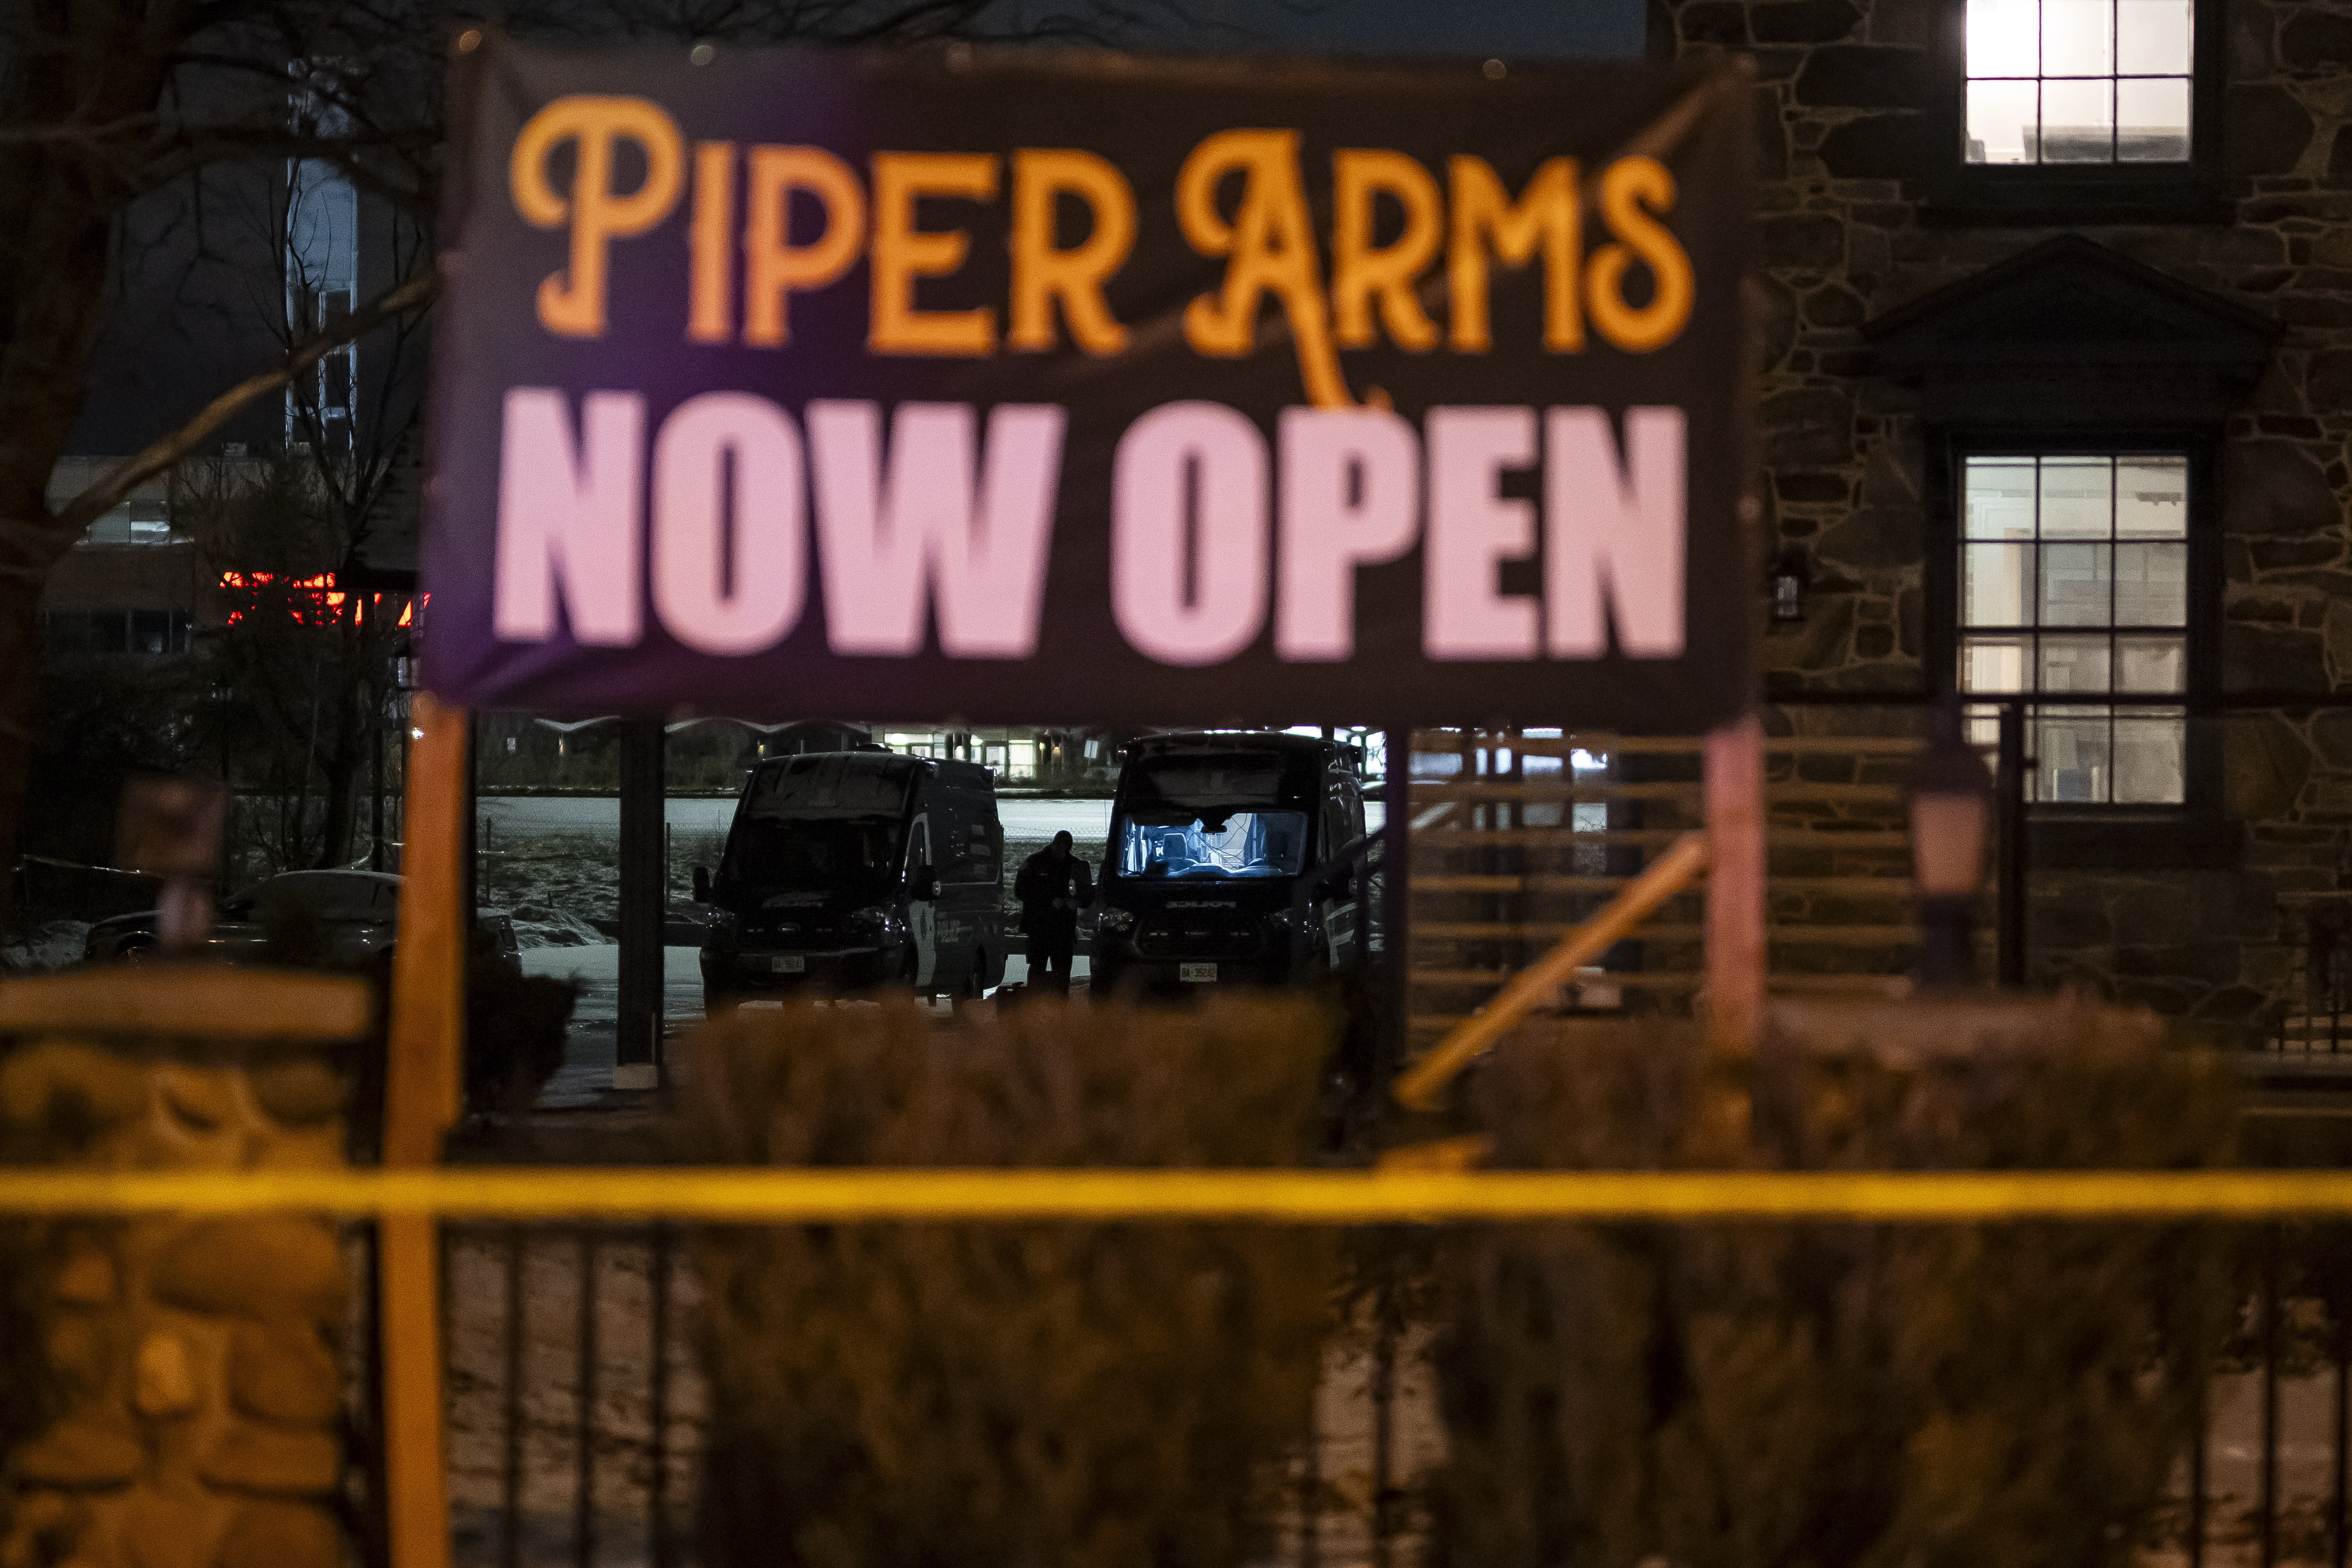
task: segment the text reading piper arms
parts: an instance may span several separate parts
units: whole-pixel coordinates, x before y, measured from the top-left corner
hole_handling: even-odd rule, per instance
[[[688,141],[667,110],[645,98],[572,95],[537,110],[514,141],[507,175],[514,208],[532,226],[567,232],[568,262],[536,289],[537,321],[551,335],[596,339],[607,331],[613,246],[646,237],[683,208],[688,216],[682,336],[696,344],[789,347],[793,296],[833,289],[866,260],[867,352],[884,355],[971,357],[1056,348],[1056,313],[1078,351],[1115,356],[1130,342],[1106,293],[1132,252],[1139,228],[1136,190],[1116,162],[1081,148],[1020,148],[1008,153],[876,151],[858,166],[825,147]],[[1349,402],[1335,351],[1390,341],[1408,351],[1482,354],[1491,350],[1490,273],[1538,265],[1544,274],[1540,343],[1549,353],[1581,353],[1591,328],[1618,351],[1646,354],[1674,342],[1689,321],[1695,291],[1691,261],[1664,221],[1677,197],[1675,175],[1654,157],[1629,153],[1601,167],[1591,195],[1604,232],[1588,250],[1578,161],[1547,159],[1515,195],[1485,158],[1454,153],[1440,174],[1401,151],[1345,147],[1330,153],[1331,216],[1327,237],[1313,224],[1297,131],[1229,129],[1202,139],[1182,162],[1171,197],[1177,228],[1193,251],[1225,261],[1220,288],[1193,300],[1181,316],[1184,340],[1200,355],[1234,358],[1255,351],[1263,302],[1278,305],[1309,402],[1330,407]],[[1004,201],[1010,279],[1004,302],[946,310],[917,306],[918,282],[952,278],[973,258],[968,228],[923,223],[923,203],[978,216]],[[1066,202],[1086,213],[1085,238],[1057,246],[1056,216]],[[1424,303],[1423,281],[1440,278],[1450,324],[1442,334]],[[1382,212],[1396,215],[1392,237],[1376,244]],[[569,153],[569,188],[557,187],[557,154]],[[1635,303],[1631,282],[1638,271],[1647,297]],[[624,163],[642,173],[619,189]]]
[[[752,655],[781,643],[801,621],[813,569],[824,585],[826,644],[835,654],[905,658],[921,651],[929,618],[948,658],[1024,659],[1037,648],[1066,414],[1054,405],[901,403],[888,416],[872,401],[815,400],[802,419],[754,395],[710,392],[679,405],[650,432],[642,395],[591,391],[576,413],[555,388],[520,388],[506,396],[495,567],[495,629],[506,641],[545,642],[564,624],[578,644],[629,647],[644,638],[647,604],[672,637],[706,654]],[[1620,652],[1637,658],[1675,658],[1685,651],[1685,417],[1673,406],[1630,409],[1621,435],[1599,407],[1451,406],[1430,409],[1420,427],[1386,410],[1285,408],[1270,445],[1255,422],[1224,405],[1192,400],[1153,407],[1118,438],[1112,468],[1108,598],[1127,645],[1160,664],[1190,667],[1225,661],[1271,631],[1277,657],[1288,662],[1347,660],[1356,654],[1356,571],[1423,552],[1423,651],[1432,660],[1599,658],[1613,627]],[[1539,593],[1501,592],[1502,568],[1540,557]],[[1506,494],[1513,470],[1538,470],[1537,500]]]

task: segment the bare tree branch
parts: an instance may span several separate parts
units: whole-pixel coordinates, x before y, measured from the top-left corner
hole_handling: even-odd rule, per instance
[[[302,343],[273,368],[252,375],[223,393],[181,427],[113,466],[101,478],[55,512],[56,526],[76,536],[128,497],[138,485],[166,471],[192,454],[208,437],[255,399],[283,388],[314,367],[331,352],[367,334],[375,328],[430,302],[438,290],[438,277],[429,270],[389,290]]]

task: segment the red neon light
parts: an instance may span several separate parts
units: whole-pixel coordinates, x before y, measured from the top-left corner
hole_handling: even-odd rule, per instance
[[[263,591],[275,589],[287,599],[287,615],[299,625],[324,626],[338,623],[347,604],[354,624],[364,624],[370,606],[383,612],[388,598],[400,601],[397,626],[412,627],[430,595],[354,595],[339,589],[334,573],[323,573],[302,578],[280,578],[270,573],[228,571],[220,574],[219,587],[256,600]],[[247,608],[258,607],[251,603],[230,610],[226,624],[239,624]]]

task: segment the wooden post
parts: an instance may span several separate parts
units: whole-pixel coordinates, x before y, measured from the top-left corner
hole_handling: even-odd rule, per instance
[[[438,1163],[443,1134],[460,1111],[467,930],[463,912],[470,716],[420,693],[412,700],[412,739],[405,780],[404,871],[388,1045],[383,1158],[385,1166],[425,1166]],[[383,1422],[391,1561],[404,1568],[446,1568],[450,1561],[444,1426],[439,1266],[435,1223],[425,1215],[385,1215],[379,1221],[382,1256],[379,1331],[383,1347]]]
[[[1752,713],[1706,736],[1705,754],[1705,795],[1710,865],[1706,912],[1706,965],[1710,1042],[1717,1051],[1738,1054],[1752,1051],[1760,1037],[1764,1015],[1767,953],[1763,734],[1760,721]]]

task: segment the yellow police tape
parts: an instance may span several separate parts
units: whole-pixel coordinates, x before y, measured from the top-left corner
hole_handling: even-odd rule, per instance
[[[216,1173],[0,1172],[0,1214],[314,1212],[346,1215],[425,1215],[455,1219],[690,1220],[720,1223],[972,1221],[1237,1221],[1290,1225],[1446,1222],[1855,1220],[1922,1223],[2021,1220],[2352,1219],[2352,1171],[1915,1173],[1377,1173],[1299,1171],[771,1169],[445,1169]]]

